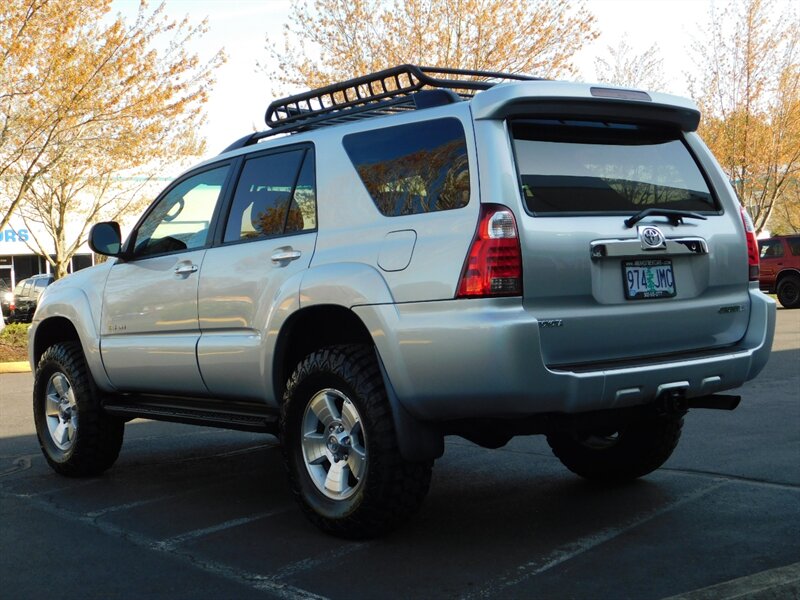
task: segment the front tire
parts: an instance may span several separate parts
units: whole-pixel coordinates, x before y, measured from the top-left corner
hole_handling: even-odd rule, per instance
[[[34,419],[40,447],[49,465],[60,474],[73,477],[97,475],[111,467],[119,455],[124,435],[124,421],[104,413],[100,405],[98,392],[87,366],[80,344],[76,342],[65,342],[53,345],[44,352],[37,366],[34,383],[33,402]]]
[[[567,468],[582,477],[597,482],[623,482],[641,477],[659,468],[671,455],[678,443],[683,423],[683,416],[664,416],[639,419],[615,431],[554,432],[548,435],[547,440],[553,452]]]
[[[777,288],[777,297],[782,306],[786,308],[796,308],[800,307],[800,277],[789,275],[782,279]]]
[[[430,486],[432,462],[416,463],[404,460],[399,452],[391,410],[373,348],[367,345],[332,346],[312,353],[299,364],[288,382],[281,414],[281,438],[284,459],[293,493],[309,520],[325,532],[341,537],[357,539],[374,537],[390,531],[419,508]]]

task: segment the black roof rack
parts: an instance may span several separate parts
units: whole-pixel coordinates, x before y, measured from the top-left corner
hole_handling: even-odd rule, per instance
[[[475,93],[507,80],[527,81],[542,79],[524,75],[485,71],[421,66],[406,64],[273,101],[266,111],[265,120],[269,130],[251,134],[242,138],[227,148],[225,152],[255,143],[262,138],[278,134],[312,129],[377,116],[445,104],[472,97]]]

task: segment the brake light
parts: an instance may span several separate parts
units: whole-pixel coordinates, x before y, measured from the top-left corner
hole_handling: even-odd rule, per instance
[[[758,281],[760,268],[759,253],[758,245],[754,225],[751,217],[744,207],[740,207],[740,211],[745,230],[747,248],[749,277],[749,281]]]
[[[516,223],[512,211],[503,205],[483,204],[481,210],[479,225],[464,266],[456,297],[462,298],[522,295],[522,259]]]

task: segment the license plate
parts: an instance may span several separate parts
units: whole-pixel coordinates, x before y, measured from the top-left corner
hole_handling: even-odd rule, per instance
[[[671,260],[661,259],[649,259],[647,260],[637,260],[623,261],[623,281],[626,298],[631,300],[646,299],[654,299],[676,296],[675,282]]]

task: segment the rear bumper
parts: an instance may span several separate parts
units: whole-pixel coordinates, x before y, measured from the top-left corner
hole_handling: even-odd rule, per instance
[[[592,369],[590,365],[574,371],[548,368],[541,359],[538,321],[523,309],[519,299],[458,300],[412,304],[360,306],[353,308],[370,330],[396,396],[409,413],[420,420],[435,421],[481,417],[520,417],[553,412],[573,413],[633,406],[650,402],[664,391],[679,389],[690,399],[738,387],[758,374],[768,361],[775,327],[775,302],[752,287],[749,323],[744,339],[724,352],[695,353],[688,357],[671,357],[662,361],[645,361]]]

